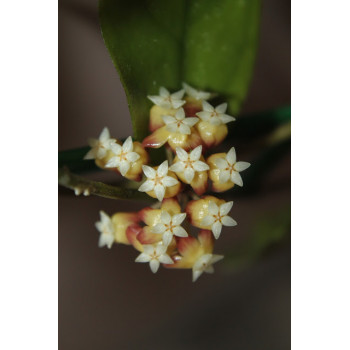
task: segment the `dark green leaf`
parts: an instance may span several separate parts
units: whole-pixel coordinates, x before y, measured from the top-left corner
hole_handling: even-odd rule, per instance
[[[128,0],[99,0],[100,20],[104,40],[119,74],[127,95],[133,126],[135,139],[141,140],[147,133],[150,103],[145,96],[158,93],[159,86],[164,86],[171,90],[180,89],[183,80],[195,87],[219,93],[229,104],[229,112],[236,114],[246,94],[252,71],[256,49],[259,23],[260,0]]]

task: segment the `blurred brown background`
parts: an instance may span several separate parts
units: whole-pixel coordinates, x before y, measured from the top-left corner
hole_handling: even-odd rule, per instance
[[[191,281],[191,272],[160,269],[157,275],[153,275],[146,264],[133,263],[138,252],[127,246],[114,246],[111,250],[97,248],[98,233],[93,225],[99,218],[98,212],[102,209],[110,214],[115,212],[141,209],[145,204],[134,202],[121,202],[95,197],[75,197],[71,192],[59,190],[59,348],[63,350],[116,349],[197,349],[282,350],[290,348],[290,248],[288,244],[280,247],[253,264],[238,269],[228,262],[217,263],[215,275],[203,275],[194,285]],[[125,95],[101,36],[98,21],[96,0],[59,0],[59,150],[84,146],[88,137],[97,136],[104,126],[108,126],[113,135],[121,138],[132,134],[131,125]],[[290,104],[290,0],[267,0],[263,2],[260,45],[251,87],[242,114]],[[240,223],[232,232],[227,228],[216,245],[215,253],[229,253],[231,246],[251,232],[258,217],[270,216],[280,208],[290,203],[290,158],[286,157],[270,172],[258,194],[251,196],[234,198],[233,217]],[[242,150],[242,160],[253,161],[253,151],[248,147]],[[89,177],[110,179],[110,174],[90,174]]]

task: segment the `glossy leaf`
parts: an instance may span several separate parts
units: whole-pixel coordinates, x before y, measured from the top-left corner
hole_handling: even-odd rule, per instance
[[[135,138],[140,140],[147,134],[150,103],[145,96],[158,93],[159,86],[164,86],[173,91],[181,88],[181,83],[185,81],[195,87],[215,92],[221,95],[229,104],[230,113],[236,114],[246,94],[252,71],[256,49],[260,8],[260,0],[128,0],[100,0],[99,5],[102,33],[107,47],[125,88],[132,120]]]

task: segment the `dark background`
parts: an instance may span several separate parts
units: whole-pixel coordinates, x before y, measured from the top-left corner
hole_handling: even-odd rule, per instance
[[[154,276],[146,264],[137,264],[133,262],[138,253],[128,246],[115,246],[110,250],[97,248],[98,235],[94,225],[99,218],[98,212],[102,209],[110,214],[119,211],[136,210],[144,207],[141,203],[115,201],[97,197],[75,197],[71,192],[59,190],[59,348],[64,350],[115,349],[200,349],[279,350],[290,349],[290,248],[287,243],[252,264],[240,269],[225,261],[217,264],[215,275],[203,275],[194,285],[191,281],[191,271],[161,270]],[[84,146],[88,137],[97,136],[104,126],[108,126],[113,136],[123,138],[132,134],[131,125],[125,95],[100,33],[97,15],[97,0],[59,0],[59,150]],[[259,51],[251,86],[241,114],[255,112],[290,104],[290,0],[267,0],[263,2]],[[257,218],[272,215],[282,207],[290,204],[290,157],[288,156],[272,169],[258,193],[250,196],[234,198],[233,216],[240,224],[231,232],[226,228],[215,248],[215,254],[228,253],[237,240],[250,234]],[[242,160],[253,161],[254,152],[248,147],[242,150]],[[111,174],[89,174],[91,178],[109,180]]]

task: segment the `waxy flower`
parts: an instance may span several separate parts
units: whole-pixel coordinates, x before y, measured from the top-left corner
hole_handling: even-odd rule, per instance
[[[150,135],[144,139],[142,143],[144,147],[158,148],[162,146],[167,142],[174,151],[177,147],[181,147],[187,150],[196,147],[202,143],[202,141],[200,137],[193,127],[199,120],[197,117],[186,117],[184,109],[180,107],[176,112],[174,116],[170,115],[166,115],[162,116],[162,118],[164,125],[157,129]]]
[[[146,226],[142,227],[141,231],[137,236],[137,240],[142,244],[152,244],[156,243],[161,242],[163,238],[161,234],[153,233],[153,228],[159,224],[164,223],[161,219],[162,213],[164,212],[168,213],[171,217],[181,214],[181,208],[178,202],[175,198],[168,198],[163,200],[159,209],[155,209],[151,207],[147,207],[141,210],[138,214],[140,220],[144,222]],[[173,239],[168,248],[168,253],[172,252],[176,248],[176,244]]]
[[[115,142],[115,139],[114,139],[110,137],[110,133],[107,127],[105,127],[102,131],[99,137],[99,139],[96,139],[92,138],[88,140],[89,145],[91,149],[83,158],[87,160],[91,159],[95,159],[98,166],[104,166],[105,162],[103,162],[103,160],[107,155],[110,149],[110,144]]]
[[[241,161],[237,162],[235,149],[236,148],[232,147],[227,154],[223,153],[214,154],[209,157],[207,161],[210,166],[209,176],[213,183],[213,190],[217,192],[225,191],[231,188],[236,184],[243,187],[243,181],[239,172],[246,170],[250,165],[250,163]]]
[[[100,211],[100,221],[95,223],[95,225],[100,234],[98,245],[100,247],[106,246],[111,249],[113,243],[115,239],[114,232],[114,228],[111,219],[104,211]]]
[[[137,262],[144,263],[149,262],[150,268],[153,273],[155,273],[159,270],[160,263],[167,264],[173,264],[173,260],[166,253],[167,247],[162,244],[157,244],[153,245],[144,245],[143,248],[143,252],[136,258],[135,262]]]
[[[202,156],[202,146],[200,145],[193,150],[189,153],[180,147],[176,148],[176,153],[177,155],[174,160],[174,163],[171,165],[170,170],[174,171],[181,180],[185,183],[190,184],[198,195],[200,195],[204,193],[207,187],[207,178],[208,180],[207,170],[209,170],[209,166],[204,162],[204,158]]]
[[[217,262],[223,259],[225,257],[222,255],[208,254],[204,254],[198,258],[194,264],[192,270],[193,272],[192,277],[192,281],[194,282],[201,276],[203,272],[210,273],[214,273],[214,268],[212,265]]]
[[[189,85],[185,83],[182,84],[185,91],[188,96],[188,99],[191,99],[202,102],[204,100],[208,100],[211,96],[212,94],[209,92],[201,91],[196,89]]]
[[[227,107],[227,103],[223,103],[215,108],[207,102],[203,100],[202,105],[204,110],[195,114],[202,120],[195,126],[205,144],[209,147],[215,146],[221,143],[227,135],[228,131],[226,124],[230,122],[235,120],[235,118],[226,114],[225,114]]]
[[[139,153],[133,152],[133,143],[130,135],[125,141],[122,146],[116,143],[110,145],[112,151],[114,155],[112,158],[110,158],[106,165],[107,168],[117,168],[124,177],[129,170],[132,164],[137,161],[140,157]]]
[[[143,171],[147,178],[147,180],[139,187],[139,191],[145,192],[152,197],[157,199],[161,201],[165,198],[173,197],[180,191],[181,185],[177,179],[175,174],[168,170],[168,161],[164,161],[159,167],[155,169],[145,165],[142,167]]]
[[[226,202],[215,197],[211,196],[206,196],[199,200],[194,200],[188,203],[186,211],[191,222],[193,226],[204,229],[212,231],[216,239],[220,236],[223,224],[225,226],[233,226],[237,225],[236,221],[231,218],[226,214],[232,209],[233,202]]]
[[[186,217],[186,213],[182,213],[176,214],[172,216],[166,211],[161,211],[160,222],[151,229],[153,233],[162,235],[163,244],[167,247],[171,243],[173,236],[182,237],[188,237],[188,233],[186,231],[181,225]]]
[[[167,109],[177,109],[181,107],[181,106],[185,104],[185,101],[183,100],[182,99],[185,91],[183,90],[170,94],[170,93],[166,88],[162,87],[160,87],[158,96],[148,96],[148,97],[154,104]]]
[[[219,207],[214,201],[209,201],[208,210],[208,214],[204,218],[201,223],[201,225],[211,229],[213,233],[215,238],[218,239],[221,233],[222,226],[236,226],[237,222],[233,219],[227,215],[231,209],[233,205],[233,201],[222,204]]]
[[[176,254],[172,256],[174,264],[165,266],[169,268],[192,269],[192,279],[194,283],[200,276],[203,272],[210,273],[214,272],[213,264],[223,258],[224,256],[212,254],[214,246],[213,236],[211,232],[207,230],[201,230],[198,235],[198,239],[190,236],[186,238],[181,238],[177,239],[177,249],[179,254]]]
[[[128,227],[135,224],[140,221],[137,213],[124,212],[116,213],[110,218],[104,211],[100,211],[100,216],[101,218],[99,222],[96,222],[96,227],[101,233],[99,240],[99,248],[105,245],[110,249],[113,243],[114,242],[128,245],[132,244],[127,237],[126,232]]]

